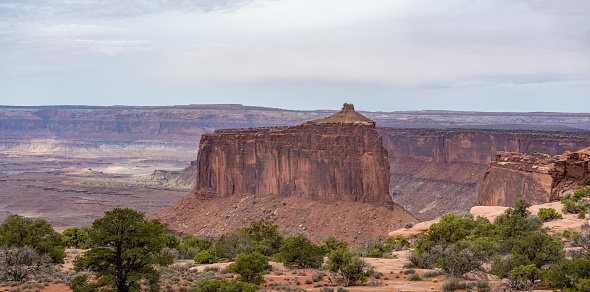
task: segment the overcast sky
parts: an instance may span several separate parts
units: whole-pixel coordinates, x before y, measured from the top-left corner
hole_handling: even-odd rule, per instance
[[[159,105],[233,103],[293,109],[339,109],[344,101],[354,103],[357,109],[375,111],[417,110],[532,111],[590,112],[590,0],[222,0],[0,0],[0,105]]]

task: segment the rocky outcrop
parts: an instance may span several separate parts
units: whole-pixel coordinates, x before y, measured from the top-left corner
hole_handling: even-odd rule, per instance
[[[488,206],[514,206],[515,202],[522,198],[535,205],[547,203],[558,200],[568,190],[574,191],[585,186],[585,182],[590,178],[590,147],[573,153],[568,151],[558,157],[535,152],[530,155],[513,152],[498,152],[495,160],[489,166],[483,178],[475,205]]]
[[[479,191],[479,195],[475,202],[475,206],[514,206],[519,199],[524,199],[534,205],[548,203],[551,201],[551,191],[552,179],[548,171],[552,167],[555,160],[552,156],[545,154],[534,152],[529,155],[523,153],[497,151],[495,161],[491,162],[482,180]]]
[[[294,127],[229,130],[219,130],[214,133],[203,135],[200,144],[198,158],[198,172],[196,194],[214,196],[253,195],[275,195],[287,197],[295,196],[303,198],[336,201],[391,203],[388,189],[389,183],[389,165],[387,159],[387,151],[383,148],[381,137],[376,130],[374,122],[357,113],[351,105],[346,104],[341,112],[327,118],[310,121]]]
[[[393,200],[421,220],[430,220],[447,213],[465,214],[474,204],[478,196],[480,185],[490,162],[494,159],[496,151],[511,151],[529,153],[534,151],[558,155],[567,150],[572,151],[590,146],[590,138],[585,136],[565,135],[561,133],[543,133],[527,131],[465,130],[409,129],[376,128],[383,137],[384,147],[388,150],[391,172],[390,189]]]
[[[558,161],[549,169],[549,173],[553,179],[551,193],[552,199],[556,199],[561,197],[563,193],[569,190],[576,190],[580,188],[585,187],[590,179],[590,147],[573,153],[569,152],[566,152],[560,156]]]

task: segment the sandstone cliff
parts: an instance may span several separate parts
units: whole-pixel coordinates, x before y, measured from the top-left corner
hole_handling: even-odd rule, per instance
[[[232,130],[219,130],[214,133],[203,135],[199,146],[197,187],[194,192],[200,195],[222,196],[245,195],[272,195],[336,201],[391,203],[388,189],[389,183],[389,164],[387,160],[387,151],[382,145],[382,140],[375,128],[375,123],[354,111],[351,105],[345,105],[341,112],[329,117],[308,122],[293,127]]]
[[[569,151],[560,156],[558,161],[548,170],[553,179],[551,193],[552,199],[558,199],[565,191],[578,189],[585,186],[587,181],[590,180],[590,147],[573,153],[569,152]]]
[[[551,192],[552,179],[548,172],[555,161],[552,156],[536,152],[529,155],[515,152],[507,152],[497,151],[495,161],[491,162],[483,178],[480,186],[478,198],[475,202],[475,206],[504,206],[511,207],[520,199],[524,199],[534,205],[547,203],[551,201],[550,191]]]
[[[585,136],[565,135],[558,133],[543,133],[527,131],[463,130],[407,129],[377,128],[383,139],[384,147],[388,149],[391,173],[390,189],[393,200],[421,220],[430,220],[449,212],[466,213],[473,205],[476,200],[482,179],[490,162],[494,159],[496,151],[512,151],[530,153],[534,151],[558,155],[568,150],[573,151],[590,146],[590,138]]]
[[[558,200],[565,191],[578,189],[585,186],[585,182],[589,179],[590,147],[573,153],[568,151],[558,157],[534,152],[530,155],[513,152],[497,152],[495,161],[491,162],[482,180],[479,192],[475,205],[488,206],[513,206],[515,202],[522,198],[533,204],[543,204]]]

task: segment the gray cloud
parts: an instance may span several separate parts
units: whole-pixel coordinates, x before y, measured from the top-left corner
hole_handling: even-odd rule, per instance
[[[138,0],[100,0],[78,1],[58,0],[54,1],[32,0],[0,0],[0,16],[12,18],[43,17],[69,16],[95,18],[122,18],[135,17],[149,14],[160,13],[168,11],[186,11],[191,12],[198,11],[233,10],[238,8],[253,1],[254,0]]]

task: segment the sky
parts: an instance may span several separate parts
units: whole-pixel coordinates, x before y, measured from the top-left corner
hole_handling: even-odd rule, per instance
[[[239,104],[303,110],[339,109],[344,102],[354,103],[357,111],[442,110],[534,112],[590,112],[590,0],[236,0],[0,0],[0,105],[136,105]]]

